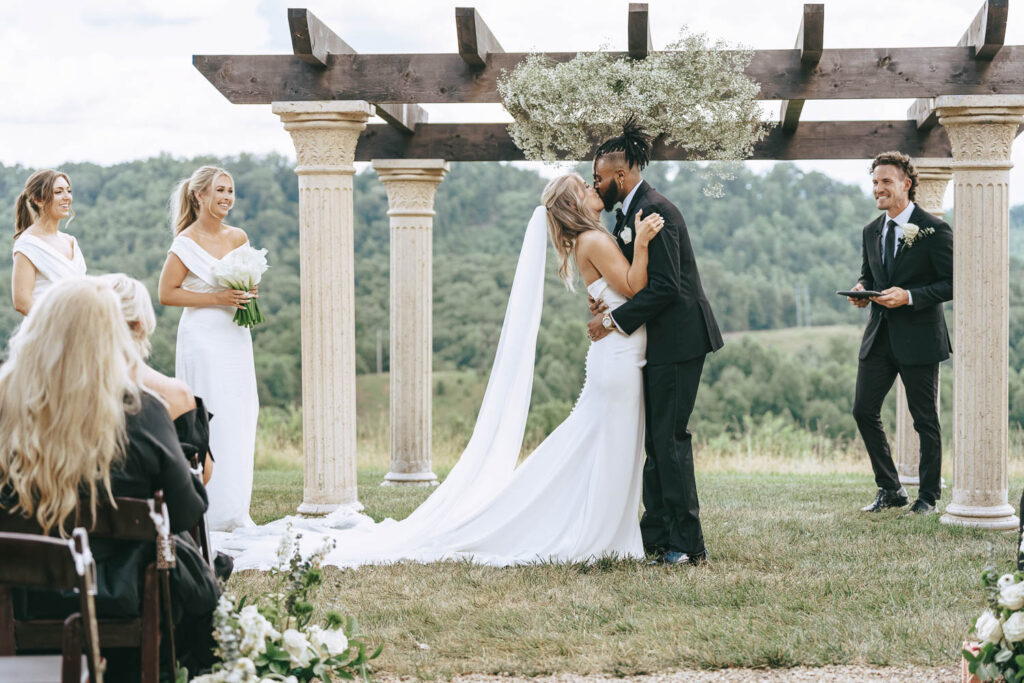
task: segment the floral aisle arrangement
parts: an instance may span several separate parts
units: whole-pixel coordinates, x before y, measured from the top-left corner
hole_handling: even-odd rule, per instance
[[[974,633],[980,642],[974,647],[964,648],[963,655],[969,671],[981,681],[992,681],[1003,679],[1008,683],[1019,683],[1024,680],[1024,571],[999,575],[995,567],[990,566],[983,573],[982,578],[987,595],[988,606],[975,622]]]
[[[287,533],[278,552],[279,566],[270,572],[278,580],[278,591],[265,594],[261,604],[247,604],[225,591],[214,614],[214,635],[217,645],[215,652],[220,660],[212,672],[192,679],[193,683],[268,683],[273,680],[288,683],[328,682],[338,680],[373,679],[369,662],[379,656],[383,646],[369,653],[354,618],[345,619],[335,611],[328,611],[322,624],[313,623],[314,606],[310,600],[310,592],[322,582],[321,562],[334,545],[330,542],[308,558],[303,560],[297,543],[301,536]]]
[[[247,244],[229,253],[213,265],[212,272],[218,283],[222,286],[241,291],[248,292],[258,285],[264,272],[269,268],[266,257],[267,249],[257,250]],[[250,298],[243,309],[238,309],[233,319],[238,325],[251,328],[265,321],[257,298]]]
[[[514,119],[508,132],[529,160],[588,159],[596,142],[621,133],[622,123],[631,117],[666,144],[685,148],[692,157],[715,161],[738,161],[750,157],[754,144],[764,138],[769,128],[757,99],[761,87],[744,72],[752,56],[749,51],[733,49],[721,41],[712,43],[705,34],[691,34],[684,28],[676,41],[642,59],[626,59],[604,50],[580,54],[568,62],[558,63],[542,54],[534,53],[498,80],[498,90],[506,109]]]

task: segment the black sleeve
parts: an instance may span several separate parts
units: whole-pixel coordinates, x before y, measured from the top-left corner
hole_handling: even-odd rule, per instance
[[[195,396],[196,408],[184,413],[174,420],[174,426],[180,443],[186,459],[191,462],[194,458],[201,464],[208,452],[213,460],[209,444],[209,420],[213,417],[206,408],[202,398]]]
[[[862,234],[862,265],[861,274],[858,282],[863,286],[865,290],[874,290],[874,284],[867,253],[867,236],[869,232],[866,228]]]
[[[952,231],[946,223],[940,223],[935,229],[935,233],[925,238],[932,243],[928,244],[930,262],[937,275],[937,280],[927,285],[910,290],[914,308],[939,304],[953,299],[953,238]]]
[[[660,213],[665,222],[661,231],[649,243],[648,270],[648,284],[630,300],[613,310],[611,314],[617,326],[627,335],[631,334],[649,320],[657,316],[679,296],[680,286],[680,276],[678,268],[678,257],[673,260],[672,255],[679,253],[679,237],[681,217],[676,211],[664,210],[660,207],[654,206],[644,212],[648,214],[654,212]]]

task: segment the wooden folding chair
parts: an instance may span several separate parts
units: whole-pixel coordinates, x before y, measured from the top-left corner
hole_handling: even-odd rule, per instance
[[[169,575],[176,562],[168,515],[162,491],[157,491],[152,499],[115,498],[116,509],[106,499],[97,505],[95,520],[90,519],[88,507],[83,505],[75,525],[87,528],[90,537],[134,541],[155,542],[156,558],[145,567],[139,617],[98,618],[100,646],[112,648],[139,648],[141,656],[141,683],[158,683],[161,645],[165,646],[172,680],[176,679],[176,658]],[[52,650],[60,647],[62,622],[51,618],[15,621],[15,642],[18,650]],[[41,534],[42,530],[34,520],[0,509],[0,532],[12,532]],[[161,608],[165,625],[166,641],[160,634]]]
[[[95,567],[85,529],[75,528],[70,539],[55,539],[34,534],[0,533],[0,589],[0,681],[43,683],[47,681],[70,683],[102,683],[104,664],[101,658],[94,601],[95,587]],[[80,610],[63,620],[60,627],[61,655],[16,655],[16,625],[10,588],[78,590]]]

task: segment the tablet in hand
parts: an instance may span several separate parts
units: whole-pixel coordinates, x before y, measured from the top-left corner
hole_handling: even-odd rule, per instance
[[[848,291],[837,291],[836,294],[841,296],[853,298],[864,299],[875,297],[882,296],[881,292],[870,290],[852,290]]]

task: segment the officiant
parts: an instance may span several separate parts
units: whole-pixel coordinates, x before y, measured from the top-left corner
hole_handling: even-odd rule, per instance
[[[942,305],[953,297],[953,235],[949,225],[915,205],[918,174],[909,156],[895,150],[877,155],[871,165],[873,193],[877,208],[884,212],[863,228],[861,276],[852,290],[875,292],[879,295],[847,297],[853,306],[871,308],[860,350],[853,414],[869,455],[877,487],[876,499],[861,510],[869,513],[908,505],[907,491],[901,486],[880,415],[882,403],[899,375],[905,387],[908,405],[920,443],[920,485],[918,497],[909,511],[914,514],[934,514],[941,491],[941,432],[937,406],[939,363],[950,357],[951,347]]]

